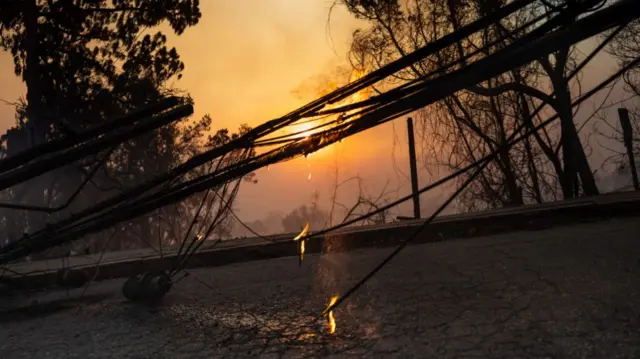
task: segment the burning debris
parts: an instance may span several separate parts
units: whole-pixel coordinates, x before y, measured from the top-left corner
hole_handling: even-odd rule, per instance
[[[296,236],[293,240],[299,243],[298,246],[299,259],[300,265],[304,257],[306,237],[306,236],[308,232],[310,224],[309,222],[306,222],[305,226],[298,236]]]
[[[333,312],[333,307],[337,301],[340,295],[336,295],[332,297],[328,306],[323,313],[323,316],[327,322],[328,330],[330,334],[334,334],[336,330],[336,325],[335,318]],[[307,239],[307,234],[311,223],[307,222],[302,230],[293,240],[298,243],[299,263],[301,264],[304,258],[305,247],[305,243]]]
[[[335,319],[333,313],[333,307],[334,305],[337,301],[339,297],[340,296],[336,295],[332,297],[328,306],[323,313],[323,315],[327,321],[328,329],[329,333],[331,334],[335,334],[336,328],[336,324]]]

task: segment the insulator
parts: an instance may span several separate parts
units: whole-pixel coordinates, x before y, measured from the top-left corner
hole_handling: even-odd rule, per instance
[[[67,268],[59,269],[56,276],[56,285],[67,288],[80,288],[84,286],[89,280],[89,276],[84,270],[80,270]]]
[[[165,272],[153,273],[147,272],[141,274],[135,275],[131,277],[124,283],[122,291],[125,298],[135,302],[144,302],[151,303],[156,302],[163,298],[173,285],[171,279]]]

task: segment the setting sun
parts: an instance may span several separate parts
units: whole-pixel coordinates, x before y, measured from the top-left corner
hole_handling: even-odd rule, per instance
[[[291,133],[299,134],[301,136],[308,137],[314,133],[318,132],[320,129],[315,130],[311,130],[319,124],[315,122],[305,122],[297,125],[293,125]]]

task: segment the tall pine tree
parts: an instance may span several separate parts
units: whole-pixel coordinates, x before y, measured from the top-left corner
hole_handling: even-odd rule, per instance
[[[15,74],[21,77],[27,86],[26,102],[17,112],[17,124],[5,137],[5,155],[10,155],[26,148],[65,134],[65,129],[78,130],[158,99],[167,93],[165,85],[171,78],[179,78],[184,67],[175,49],[167,48],[165,35],[160,32],[150,35],[145,33],[163,23],[167,22],[174,33],[180,34],[188,27],[196,25],[201,17],[198,0],[0,0],[0,48],[13,56]],[[180,129],[172,126],[147,135],[145,139],[137,139],[122,146],[114,156],[120,163],[111,162],[110,169],[126,167],[149,173],[160,171],[168,167],[175,156],[171,151]],[[14,201],[44,206],[50,203],[55,194],[68,195],[74,182],[79,182],[80,172],[65,168],[12,189],[10,198]],[[27,216],[14,216],[24,220],[17,226],[29,232],[40,229],[44,224],[45,216],[31,211]],[[18,229],[9,234],[15,236]]]

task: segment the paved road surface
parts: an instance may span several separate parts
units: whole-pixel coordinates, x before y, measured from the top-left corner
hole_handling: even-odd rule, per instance
[[[34,298],[0,299],[4,312],[0,313],[0,358],[223,358],[264,357],[475,358],[640,358],[640,222],[637,217],[554,229],[434,243],[409,247],[335,313],[337,324],[337,335],[327,335],[323,322],[314,320],[334,292],[343,292],[383,258],[392,249],[370,249],[322,256],[308,256],[300,269],[296,258],[284,258],[197,270],[176,285],[161,307],[153,310],[124,302],[120,294],[121,280],[107,281],[89,288],[82,303],[54,302],[66,293],[55,292],[38,298],[41,304],[38,310],[6,311]]]

